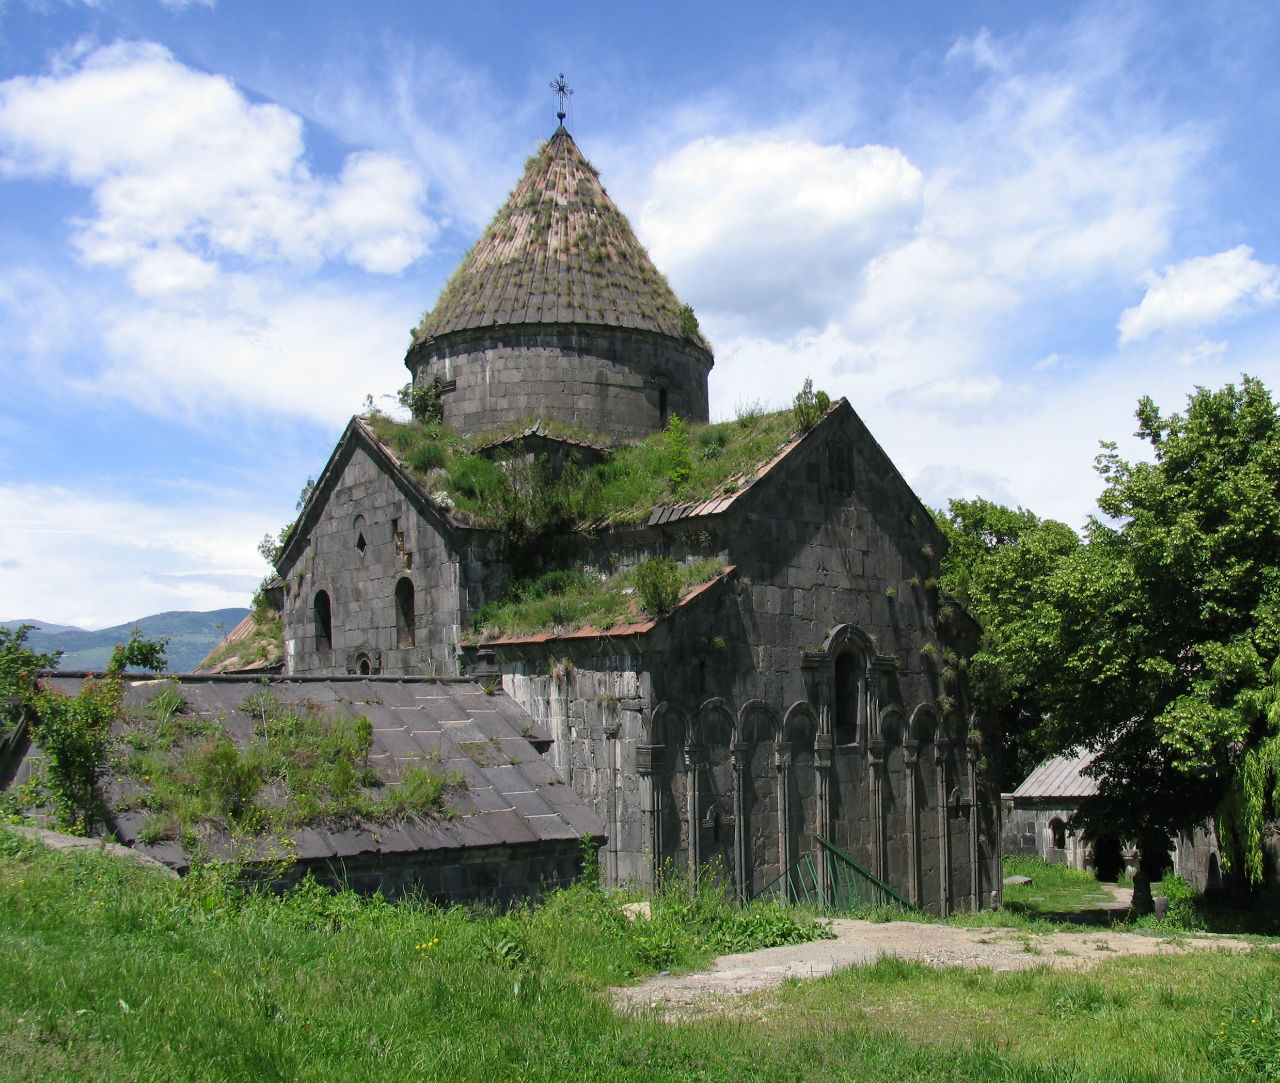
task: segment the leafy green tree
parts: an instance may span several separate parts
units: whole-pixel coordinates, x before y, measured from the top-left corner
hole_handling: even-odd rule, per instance
[[[146,640],[136,629],[127,644],[117,644],[103,679],[87,678],[77,696],[69,696],[52,687],[35,687],[28,694],[36,716],[31,728],[32,740],[47,756],[43,784],[53,805],[57,824],[64,831],[86,835],[104,816],[99,782],[107,761],[112,725],[119,716],[125,692],[124,673],[128,667],[162,671],[166,662],[164,641]]]
[[[1000,716],[1004,738],[1001,787],[1006,792],[1016,787],[1042,757],[1043,751],[1035,738],[1044,716],[1034,684],[1024,665],[1029,654],[1010,639],[1022,634],[1022,627],[1008,618],[1045,605],[1043,581],[1059,561],[1081,547],[1081,540],[1066,524],[1042,519],[1022,508],[1011,509],[981,498],[950,501],[947,513],[935,516],[949,543],[942,564],[940,587],[951,604],[960,603],[985,629],[979,649],[969,661],[970,688],[988,710]]]
[[[1152,461],[1128,462],[1106,443],[1096,465],[1106,485],[1098,502],[1107,519],[1090,520],[1085,544],[1068,549],[1047,565],[1022,604],[996,607],[987,615],[992,650],[1012,686],[1031,690],[1044,718],[1036,733],[1046,747],[1061,750],[1083,744],[1095,751],[1100,793],[1083,805],[1079,817],[1086,830],[1137,839],[1148,875],[1157,875],[1174,832],[1192,828],[1224,809],[1242,770],[1259,771],[1256,756],[1278,730],[1268,708],[1277,695],[1273,667],[1280,654],[1280,415],[1261,381],[1245,376],[1241,384],[1214,391],[1201,388],[1189,397],[1185,412],[1163,415],[1149,397],[1137,406],[1138,434],[1152,447]],[[1233,819],[1222,837],[1224,864],[1255,869],[1244,859],[1258,840],[1242,837],[1275,808]],[[1247,787],[1256,806],[1265,786]]]
[[[0,738],[4,738],[17,723],[24,707],[30,703],[34,690],[34,675],[41,670],[56,668],[62,652],[39,653],[26,645],[33,625],[21,625],[14,628],[0,627]]]

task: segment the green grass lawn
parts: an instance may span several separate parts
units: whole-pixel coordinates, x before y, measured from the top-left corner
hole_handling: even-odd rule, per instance
[[[1026,885],[1004,885],[1004,904],[1006,909],[1029,918],[1051,918],[1073,913],[1091,913],[1116,900],[1109,886],[1099,882],[1092,873],[1073,869],[1063,864],[1051,864],[1034,857],[1006,856],[1004,860],[1004,876],[1027,876],[1032,882]],[[1128,911],[1116,911],[1115,921],[1124,921]],[[1118,887],[1132,888],[1127,880],[1121,880]]]
[[[1280,1043],[1275,1011],[1280,963],[1271,952],[1105,961],[1089,972],[968,973],[889,961],[763,994],[726,1016],[679,1024],[616,1015],[603,990],[654,970],[695,965],[713,952],[808,936],[806,916],[778,907],[731,911],[706,892],[691,898],[675,889],[654,900],[653,922],[630,922],[619,912],[620,896],[582,885],[507,915],[369,900],[307,888],[284,899],[241,894],[210,874],[171,882],[96,854],[58,854],[0,833],[0,1078],[36,1080],[630,1080],[1224,1080],[1262,1078]]]

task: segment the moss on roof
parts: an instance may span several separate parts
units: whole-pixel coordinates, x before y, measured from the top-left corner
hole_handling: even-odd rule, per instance
[[[463,438],[438,425],[398,421],[376,412],[363,418],[377,438],[455,519],[476,527],[511,531],[521,524],[531,531],[609,523],[644,522],[658,507],[691,504],[731,494],[748,485],[796,434],[795,413],[789,409],[771,413],[747,413],[735,420],[716,424],[685,426],[677,417],[665,430],[614,448],[603,462],[569,470],[556,479],[537,464],[514,460],[501,465],[473,451],[492,441],[492,433]]]
[[[570,323],[612,326],[650,331],[685,340],[710,351],[690,307],[681,304],[634,234],[629,222],[608,196],[596,173],[562,125],[530,161],[519,184],[447,283],[434,308],[425,314],[414,335],[416,342],[467,329],[509,324]]]

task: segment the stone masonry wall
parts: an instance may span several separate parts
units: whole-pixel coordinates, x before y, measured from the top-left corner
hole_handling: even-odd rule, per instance
[[[624,329],[541,325],[534,327],[507,327],[431,341],[411,351],[406,361],[417,385],[426,386],[437,378],[446,388],[443,399],[445,424],[459,433],[475,433],[531,417],[584,426],[588,431],[623,438],[639,437],[662,427],[673,412],[689,422],[708,419],[707,374],[711,366],[711,356],[695,345],[647,332]]]
[[[1047,862],[1067,864],[1071,868],[1082,870],[1092,867],[1092,846],[1076,831],[1071,830],[1065,826],[1077,809],[1076,803],[1050,799],[1041,801],[1007,800],[1004,816],[1002,845],[1003,853],[1040,857]],[[1053,824],[1055,820],[1064,824],[1063,835],[1064,847],[1054,847]]]
[[[469,903],[504,908],[513,904],[539,898],[554,889],[569,886],[582,872],[583,845],[578,842],[559,843],[541,842],[536,844],[395,853],[362,854],[328,861],[299,861],[291,871],[291,877],[272,886],[283,889],[310,873],[322,884],[335,888],[347,887],[363,894],[380,892],[390,900],[411,894],[446,906]]]
[[[656,863],[720,862],[725,878],[745,894],[756,893],[812,847],[815,830],[912,900],[935,911],[991,905],[1000,899],[999,804],[987,781],[997,751],[989,732],[970,740],[970,714],[961,661],[973,650],[976,631],[962,614],[942,610],[932,587],[941,541],[930,519],[850,410],[827,423],[728,514],[631,533],[629,550],[621,532],[601,537],[600,550],[626,561],[661,552],[717,551],[738,573],[625,646],[607,640],[558,640],[497,651],[508,693],[553,729],[557,765],[610,826],[609,872],[618,879],[648,875]]]
[[[455,551],[437,520],[423,515],[399,485],[361,446],[355,445],[301,551],[290,567],[280,569],[285,582],[286,672],[302,674],[338,674],[364,671],[388,674],[455,673],[454,653],[461,608],[479,603],[488,568],[496,559],[480,533],[464,532],[463,544]],[[413,635],[407,638],[397,626],[397,586],[403,579],[412,586]],[[326,647],[318,622],[316,600],[322,590],[329,597],[331,633]]]

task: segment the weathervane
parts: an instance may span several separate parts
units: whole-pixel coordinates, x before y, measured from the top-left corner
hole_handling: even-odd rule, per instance
[[[560,72],[556,78],[550,82],[549,87],[559,96],[559,110],[556,115],[562,125],[566,115],[565,110],[565,99],[573,95],[574,91],[568,87],[564,73]]]

